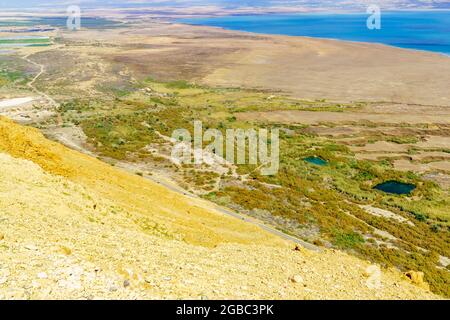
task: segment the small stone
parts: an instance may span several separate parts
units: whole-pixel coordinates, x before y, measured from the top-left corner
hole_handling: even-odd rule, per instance
[[[303,283],[304,280],[303,279],[300,275],[294,275],[291,279],[292,282],[295,283]]]
[[[143,280],[147,283],[152,283],[152,279],[148,277]]]
[[[110,288],[109,286],[109,291],[114,292],[115,292],[119,289],[115,286],[111,286]]]
[[[0,233],[0,241],[3,240],[4,240],[4,234]]]
[[[405,273],[405,274],[413,283],[418,284],[422,283],[423,282],[423,278],[424,274],[421,272],[419,272],[413,271],[412,270]]]
[[[25,245],[25,249],[33,251],[37,251],[38,249],[37,247],[31,244],[27,245]]]
[[[48,277],[46,273],[44,272],[39,272],[41,273],[37,273],[39,274],[37,275],[39,279],[47,279]]]
[[[8,269],[0,269],[0,285],[1,285],[7,282],[7,281],[9,277],[10,273]]]
[[[68,256],[72,254],[72,250],[69,248],[65,246],[60,246],[60,248],[59,248],[61,253],[63,253],[63,254]]]
[[[126,289],[129,285],[130,287],[130,283],[129,280],[125,280],[123,283],[123,285]]]

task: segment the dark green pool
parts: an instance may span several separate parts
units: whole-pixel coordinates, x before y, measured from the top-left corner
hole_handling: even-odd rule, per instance
[[[388,193],[401,195],[406,194],[410,194],[416,187],[415,185],[411,184],[403,183],[396,181],[388,181],[383,183],[382,183],[375,186],[374,189],[380,190],[385,192]]]
[[[324,166],[328,164],[329,163],[325,160],[319,157],[306,157],[308,158],[304,158],[303,160],[309,163],[321,166]]]

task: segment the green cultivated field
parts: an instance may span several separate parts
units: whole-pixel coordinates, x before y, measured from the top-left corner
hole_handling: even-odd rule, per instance
[[[16,39],[0,39],[0,44],[36,44],[49,43],[49,38],[26,38],[20,39],[22,38],[18,38]]]

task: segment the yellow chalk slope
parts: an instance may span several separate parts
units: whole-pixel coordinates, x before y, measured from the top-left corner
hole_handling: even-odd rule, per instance
[[[189,243],[207,246],[214,246],[223,242],[252,243],[274,243],[277,239],[248,224],[244,224],[235,219],[212,212],[204,207],[206,203],[181,196],[157,184],[129,174],[93,158],[67,148],[62,145],[48,141],[38,130],[32,128],[19,126],[4,118],[0,122],[0,150],[4,150],[13,156],[29,160],[37,164],[49,173],[65,177],[72,181],[83,184],[104,197],[113,200],[122,207],[139,214],[144,214],[149,224],[165,230],[169,233]]]

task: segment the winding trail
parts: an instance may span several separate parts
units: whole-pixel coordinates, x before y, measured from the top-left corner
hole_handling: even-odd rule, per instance
[[[57,108],[59,105],[55,100],[44,92],[41,91],[37,89],[34,85],[34,84],[37,80],[45,71],[45,67],[41,64],[38,63],[34,61],[29,58],[33,53],[31,53],[24,56],[23,55],[22,59],[31,64],[39,68],[39,72],[27,85],[32,91],[41,96],[45,98],[53,107]]]
[[[207,209],[211,209],[211,207],[218,212],[236,218],[245,222],[250,223],[268,232],[281,238],[295,243],[309,250],[320,251],[321,249],[317,246],[278,230],[273,227],[266,224],[260,220],[245,215],[231,210],[201,198],[200,197],[185,190],[175,184],[167,182],[161,179],[155,179],[154,177],[147,175],[143,175],[143,178],[150,180],[176,193],[199,200],[203,201],[208,204]],[[141,169],[134,164],[126,162],[120,161],[115,164],[115,166],[132,174],[133,174]]]

